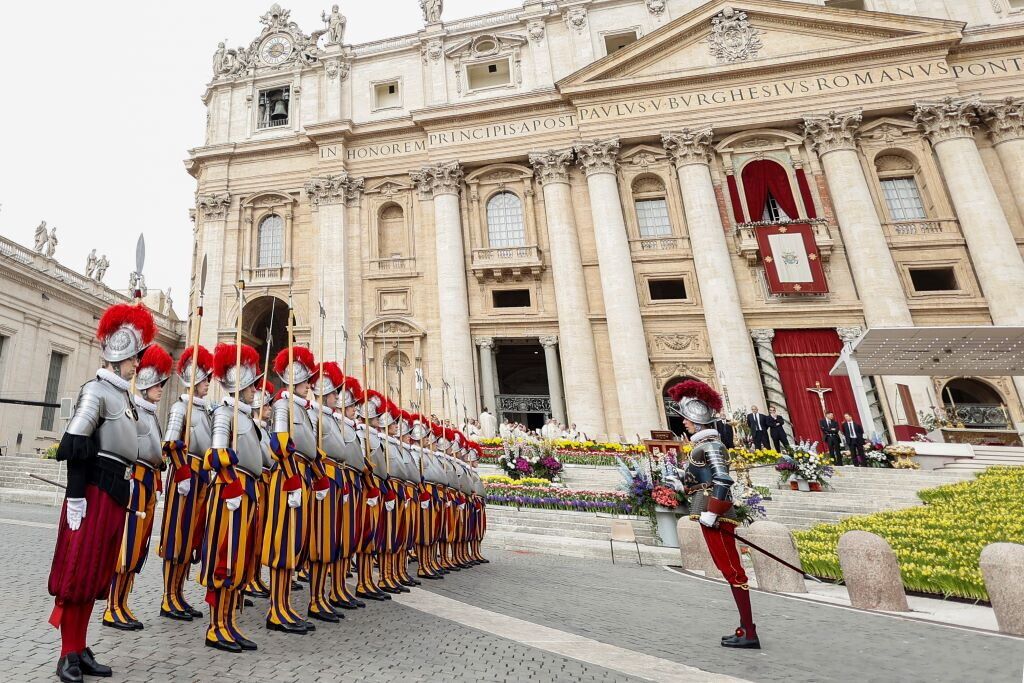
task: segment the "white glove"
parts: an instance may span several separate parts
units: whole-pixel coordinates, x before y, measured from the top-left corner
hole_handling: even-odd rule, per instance
[[[463,503],[459,503],[456,507],[460,510],[464,510],[465,508],[465,504]]]
[[[429,508],[430,504],[430,500],[420,501],[420,507],[425,510]]]
[[[87,503],[86,498],[77,498],[73,499],[67,499],[66,504],[66,517],[70,531],[76,531],[80,528],[82,521],[86,515]]]
[[[288,492],[287,497],[287,503],[288,507],[293,509],[301,507],[302,498],[301,497],[301,490],[297,490],[292,491]]]
[[[390,512],[394,510],[396,501],[392,500],[391,501],[387,501],[385,502],[385,506],[386,510]]]
[[[328,492],[327,488],[323,490],[316,490],[315,495],[317,501],[323,501],[327,496]]]
[[[191,479],[185,479],[177,484],[177,490],[180,496],[185,496],[189,495],[191,488]]]
[[[367,506],[371,507],[375,507],[377,505],[379,497],[374,497],[372,498],[367,498],[366,501]]]
[[[344,494],[342,498],[342,502],[344,503],[348,503],[350,498],[350,494]]]
[[[235,511],[239,509],[241,502],[241,496],[225,499],[225,503],[227,508],[231,511]]]
[[[709,511],[705,511],[700,514],[699,521],[701,524],[709,528],[714,528],[715,525],[718,518],[717,514]]]
[[[446,507],[450,508],[452,506],[452,502],[450,501],[446,501]]]

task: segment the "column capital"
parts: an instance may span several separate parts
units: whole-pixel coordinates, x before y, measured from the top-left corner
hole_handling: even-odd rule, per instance
[[[662,132],[661,137],[663,145],[677,167],[694,164],[710,165],[712,150],[713,129],[711,125],[699,128],[688,128],[675,132]]]
[[[558,339],[557,335],[553,335],[549,336],[539,337],[539,343],[546,349],[552,348],[556,347],[558,343]]]
[[[977,110],[981,104],[980,96],[976,94],[963,97],[947,97],[937,101],[923,101],[915,103],[913,118],[933,145],[949,140],[961,138],[973,138]]]
[[[200,194],[197,198],[197,205],[198,209],[197,213],[201,220],[224,220],[231,203],[231,197],[228,192],[220,193]]]
[[[482,349],[489,350],[495,348],[495,342],[493,338],[489,337],[478,337],[474,339],[474,344]]]
[[[436,196],[447,194],[453,194],[458,195],[464,175],[460,162],[456,161],[443,162],[426,166],[419,170],[410,172],[410,176],[422,194]]]
[[[862,108],[846,112],[831,111],[826,115],[804,115],[802,126],[805,138],[811,143],[812,147],[819,156],[838,150],[856,150],[855,134],[862,121]]]
[[[1007,97],[1001,100],[991,101],[982,101],[978,111],[986,125],[993,143],[998,145],[1003,142],[1024,138],[1024,98],[1016,97]]]
[[[307,181],[304,186],[304,191],[314,207],[358,201],[364,187],[364,179],[351,176],[346,171],[335,175],[323,176],[316,176]]]
[[[760,328],[758,329],[750,329],[749,331],[751,336],[755,343],[770,345],[775,336],[775,330],[770,328]]]
[[[579,166],[588,176],[600,173],[615,173],[618,153],[621,147],[618,137],[604,140],[581,141],[574,146]]]
[[[853,326],[849,327],[840,327],[836,328],[837,334],[844,344],[849,344],[855,342],[864,332],[864,328],[857,326]]]
[[[573,149],[556,150],[552,149],[544,152],[533,152],[529,154],[529,161],[534,169],[537,180],[542,186],[548,183],[569,183],[568,168],[572,161],[573,155]]]

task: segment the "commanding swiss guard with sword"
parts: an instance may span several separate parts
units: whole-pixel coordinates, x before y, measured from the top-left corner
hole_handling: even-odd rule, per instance
[[[143,353],[153,340],[156,330],[152,316],[143,306],[116,303],[100,319],[97,331],[102,361],[95,378],[82,387],[71,419],[58,448],[56,460],[67,462],[67,486],[48,585],[55,602],[49,622],[61,630],[61,650],[56,672],[59,680],[76,683],[83,680],[83,675],[112,676],[111,668],[98,663],[86,643],[88,625],[95,601],[106,596],[109,590],[123,536],[133,468],[139,454],[138,415],[131,393],[131,382]]]
[[[140,630],[144,625],[136,619],[127,603],[136,576],[142,569],[148,557],[157,496],[162,491],[161,472],[164,468],[160,424],[156,414],[163,392],[163,388],[172,373],[173,359],[163,348],[155,344],[145,350],[133,383],[142,396],[133,396],[138,412],[138,440],[139,456],[133,467],[129,510],[141,512],[145,515],[127,514],[124,536],[102,621],[103,625],[123,630]]]
[[[723,637],[721,643],[724,647],[761,649],[752,615],[748,581],[741,562],[731,530],[738,522],[731,495],[733,481],[729,475],[728,452],[714,427],[715,416],[722,407],[722,398],[710,385],[694,380],[686,380],[669,388],[669,397],[678,404],[678,410],[693,446],[684,475],[684,483],[690,502],[690,517],[700,522],[704,537],[715,564],[729,583],[740,615],[740,625],[733,634]]]

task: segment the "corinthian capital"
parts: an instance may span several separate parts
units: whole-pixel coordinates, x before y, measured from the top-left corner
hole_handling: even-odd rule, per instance
[[[766,345],[770,347],[775,335],[775,330],[770,328],[759,328],[755,329],[751,329],[750,334],[754,342],[760,345]]]
[[[933,144],[959,138],[973,138],[974,126],[977,110],[981,104],[980,95],[971,95],[963,97],[947,97],[937,101],[916,102],[913,118]]]
[[[543,185],[549,183],[568,183],[568,166],[572,162],[573,152],[570,148],[565,150],[549,150],[545,152],[529,153],[529,162],[533,167],[538,181]]]
[[[990,136],[994,144],[1024,138],[1024,98],[1014,97],[1007,97],[999,101],[983,101],[978,110],[988,128]]]
[[[335,175],[314,177],[305,183],[304,190],[314,206],[351,202],[357,200],[364,187],[364,179],[351,176],[346,172]]]
[[[832,111],[824,115],[810,115],[804,117],[803,129],[805,138],[811,142],[813,148],[820,156],[836,150],[851,150],[856,149],[855,134],[862,120],[862,109],[857,109],[846,112],[840,112]]]
[[[692,129],[688,128],[675,132],[665,132],[661,134],[663,146],[672,158],[677,167],[694,164],[709,164],[711,158],[713,129],[710,125],[700,128]]]
[[[435,196],[446,194],[459,194],[464,174],[459,161],[450,161],[424,167],[421,171],[412,173],[411,177],[422,193],[431,193]]]
[[[197,197],[198,214],[201,220],[224,220],[231,203],[231,198],[229,193],[220,193],[202,194]]]
[[[840,327],[836,328],[837,334],[844,344],[850,344],[856,341],[864,332],[863,328],[855,326],[850,327]]]
[[[475,345],[480,348],[489,351],[495,347],[495,342],[493,338],[489,337],[478,337],[474,339]]]
[[[597,173],[615,173],[617,158],[620,147],[619,138],[613,138],[606,140],[596,140],[577,143],[574,148],[577,156],[577,162],[588,176]]]

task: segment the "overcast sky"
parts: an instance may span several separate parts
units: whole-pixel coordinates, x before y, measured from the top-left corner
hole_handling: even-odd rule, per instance
[[[58,231],[57,259],[80,272],[92,247],[112,262],[104,281],[114,288],[127,289],[138,233],[144,232],[147,246],[146,281],[150,289],[171,289],[176,312],[185,317],[192,227],[187,211],[194,205],[195,184],[182,165],[188,149],[204,143],[205,108],[199,98],[211,75],[211,58],[218,41],[226,39],[228,46],[247,45],[263,29],[258,20],[273,2],[264,0],[150,2],[101,0],[92,2],[50,2],[24,1],[4,3],[5,55],[0,74],[0,235],[31,247],[36,226],[44,219]],[[423,24],[418,0],[339,0],[348,21],[346,44],[416,32]],[[321,27],[320,11],[330,9],[331,0],[296,0],[280,3],[307,34]],[[443,18],[450,20],[520,5],[518,0],[446,0]]]

